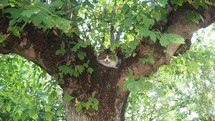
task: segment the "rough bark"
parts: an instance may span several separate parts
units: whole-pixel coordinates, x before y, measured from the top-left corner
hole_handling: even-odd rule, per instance
[[[87,56],[90,61],[90,65],[94,70],[93,75],[85,71],[77,78],[73,77],[67,75],[63,77],[64,79],[64,83],[60,85],[63,89],[63,96],[70,95],[75,96],[77,100],[82,101],[86,101],[90,96],[93,91],[97,91],[96,97],[99,101],[99,107],[98,111],[90,110],[83,110],[80,112],[75,111],[74,101],[64,101],[65,114],[68,121],[124,121],[125,103],[129,92],[123,88],[123,84],[128,74],[127,70],[129,66],[133,71],[134,75],[137,79],[141,76],[148,76],[152,74],[163,64],[168,64],[171,58],[179,49],[180,45],[176,44],[172,44],[168,45],[167,49],[161,47],[158,43],[154,43],[149,40],[142,39],[141,43],[136,50],[137,55],[134,57],[127,58],[122,61],[122,63],[118,69],[108,68],[101,65],[96,62],[96,58],[92,51],[92,47],[88,47],[84,50],[87,52]],[[21,55],[27,59],[32,61],[40,66],[50,74],[53,75],[59,75],[58,67],[65,59],[65,57],[55,55],[55,51],[60,48],[60,38],[49,32],[45,34],[43,33],[32,25],[27,25],[21,33],[21,38],[18,38],[10,34],[6,41],[0,44],[0,53],[6,54],[9,53],[15,53]],[[178,34],[182,36],[189,41],[192,35],[192,33],[201,27],[204,27],[210,24],[214,20],[215,16],[213,11],[215,11],[214,7],[210,7],[206,10],[199,10],[203,17],[205,21],[198,24],[196,24],[190,21],[185,17],[184,12],[187,9],[192,9],[189,7],[179,8],[176,12],[169,14],[169,22],[165,27],[166,29],[162,32],[169,33],[174,33]],[[8,19],[2,18],[1,14],[0,23],[0,35],[5,34],[8,26]],[[140,58],[149,56],[145,53],[149,51],[151,52],[155,62],[154,64],[148,63],[143,63],[138,59]],[[75,58],[74,64],[79,64],[85,62],[79,60]],[[71,38],[71,39],[75,40],[75,37]]]

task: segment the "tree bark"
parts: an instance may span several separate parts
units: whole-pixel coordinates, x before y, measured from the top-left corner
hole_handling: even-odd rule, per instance
[[[123,83],[126,79],[128,75],[128,68],[132,68],[134,75],[137,79],[141,76],[148,76],[154,73],[161,65],[169,63],[172,56],[178,51],[181,46],[177,44],[170,44],[166,49],[158,44],[144,38],[143,40],[136,50],[137,55],[134,57],[130,57],[123,60],[122,63],[118,69],[104,67],[104,66],[97,63],[95,55],[94,55],[91,46],[87,47],[84,51],[87,52],[87,60],[90,60],[90,65],[95,71],[91,74],[85,70],[78,78],[67,75],[63,75],[64,83],[60,84],[63,89],[63,96],[71,96],[75,97],[75,100],[69,101],[64,101],[65,115],[68,121],[123,121],[126,107],[126,102],[129,92],[123,88]],[[58,56],[55,54],[56,50],[60,48],[60,41],[62,38],[52,33],[51,31],[46,34],[42,33],[41,31],[30,24],[25,27],[21,33],[21,38],[18,38],[10,34],[8,38],[2,43],[0,43],[0,53],[6,54],[11,53],[16,53],[37,64],[49,73],[49,74],[57,76],[59,75],[58,66],[65,60],[65,56]],[[188,7],[184,7],[179,9],[173,13],[170,14],[168,24],[165,25],[165,30],[162,31],[165,33],[174,33],[183,36],[186,40],[190,41],[193,32],[200,28],[208,25],[214,21],[215,15],[214,11],[215,11],[214,7],[210,7],[206,10],[199,10],[203,17],[205,21],[197,24],[190,21],[184,16],[184,11],[192,8]],[[96,90],[96,97],[99,102],[98,111],[90,109],[89,110],[83,109],[82,111],[78,112],[75,111],[75,105],[76,101],[86,101],[92,96],[90,95]],[[0,35],[7,34],[6,30],[7,30],[9,19],[1,17],[4,15],[0,15]],[[148,63],[142,63],[139,58],[147,57],[146,52],[150,52],[148,51],[152,52],[152,56],[155,62],[154,64]],[[84,63],[86,60],[81,61],[75,58],[74,64]],[[70,38],[75,41],[76,37]]]

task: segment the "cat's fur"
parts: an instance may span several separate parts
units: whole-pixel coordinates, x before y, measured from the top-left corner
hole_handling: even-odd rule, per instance
[[[116,53],[113,52],[109,49],[103,49],[101,50],[100,50],[99,54],[97,56],[97,61],[101,64],[107,67],[109,67],[117,69],[121,62],[121,60],[117,57]]]

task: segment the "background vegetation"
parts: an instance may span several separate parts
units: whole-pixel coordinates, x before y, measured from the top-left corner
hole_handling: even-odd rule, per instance
[[[147,81],[151,82],[152,86],[156,85],[158,87],[144,91],[130,94],[127,112],[127,120],[130,121],[153,120],[160,120],[165,121],[184,120],[197,121],[195,120],[210,121],[215,120],[215,61],[215,45],[214,41],[215,39],[212,31],[214,31],[214,25],[206,29],[198,31],[193,37],[193,42],[191,50],[179,57],[173,58],[170,65],[163,66],[151,77]]]
[[[0,55],[0,120],[3,121],[11,120],[15,121],[22,120],[47,120],[58,121],[64,119],[63,109],[62,108],[62,102],[61,95],[62,91],[57,85],[56,80],[50,77],[45,71],[41,70],[41,68],[34,64],[19,56],[12,54],[8,55]]]

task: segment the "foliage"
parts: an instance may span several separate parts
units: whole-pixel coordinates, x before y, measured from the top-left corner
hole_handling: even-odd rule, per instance
[[[91,96],[86,102],[82,101],[78,101],[77,98],[75,101],[76,111],[79,112],[84,108],[87,110],[91,109],[89,108],[96,110],[98,110],[98,100],[95,98],[96,92],[94,91]]]
[[[27,25],[25,24],[31,23],[38,28],[42,29],[44,32],[51,29],[60,30],[56,33],[66,33],[69,37],[73,33],[81,37],[82,46],[87,42],[90,42],[94,46],[98,45],[102,45],[106,47],[115,47],[114,44],[110,46],[110,41],[111,37],[110,32],[113,32],[115,34],[120,34],[120,30],[122,31],[122,35],[119,42],[114,43],[127,51],[136,47],[123,46],[128,44],[133,41],[138,41],[138,38],[143,37],[150,37],[154,42],[159,40],[159,41],[163,47],[170,43],[174,43],[183,42],[183,41],[179,35],[167,34],[162,35],[158,30],[153,29],[155,22],[162,22],[166,23],[168,14],[179,6],[186,2],[194,6],[196,9],[201,6],[207,8],[207,5],[215,4],[213,2],[197,0],[192,1],[176,0],[170,0],[169,4],[167,0],[141,1],[134,0],[132,1],[124,1],[118,0],[109,2],[104,0],[98,1],[95,0],[91,1],[86,0],[82,1],[52,0],[44,2],[40,2],[40,0],[2,0],[0,3],[3,7],[3,13],[10,13],[10,22],[9,26],[8,31],[14,34],[15,36],[20,37],[20,31]],[[199,22],[202,18],[199,14],[194,11],[186,11],[188,18],[195,22]],[[113,30],[114,31],[110,30],[110,23],[114,23]],[[60,54],[64,54],[63,50],[56,53]],[[81,46],[75,46],[76,50],[81,47]],[[173,38],[170,42],[168,38]]]
[[[133,51],[140,43],[139,38],[149,38],[154,42],[160,43],[160,45],[165,47],[171,43],[184,43],[184,39],[180,36],[172,33],[162,33],[158,30],[153,28],[157,22],[161,22],[166,23],[168,14],[173,11],[177,10],[177,8],[185,3],[192,5],[196,9],[200,7],[200,6],[206,8],[210,5],[215,4],[214,1],[196,0],[169,0],[171,1],[163,0],[117,0],[113,1],[99,0],[43,0],[43,3],[39,0],[0,0],[0,6],[4,14],[10,19],[6,35],[0,35],[0,43],[6,39],[10,33],[20,38],[21,36],[20,32],[26,25],[31,24],[42,31],[47,33],[52,32],[56,35],[60,36],[65,35],[69,38],[72,38],[74,34],[78,36],[78,40],[66,42],[63,39],[60,48],[56,51],[56,55],[63,56],[69,51],[75,54],[80,61],[84,61],[84,63],[77,65],[72,65],[70,60],[65,63],[67,64],[59,65],[59,70],[62,75],[69,75],[75,77],[77,77],[86,70],[92,73],[93,69],[88,65],[90,61],[86,59],[88,53],[83,51],[86,47],[90,45],[96,49],[103,47],[114,49],[119,46],[129,57],[133,55]],[[30,72],[24,69],[18,64],[17,64],[8,68],[2,68],[1,74],[9,77],[2,78],[1,94],[2,98],[1,100],[3,105],[6,101],[10,103],[2,106],[3,115],[9,116],[13,118],[28,119],[36,119],[40,117],[47,120],[56,115],[56,110],[49,107],[52,103],[47,103],[53,101],[58,95],[57,90],[53,89],[46,83],[42,81],[39,73],[38,68],[34,72]],[[137,92],[141,91],[154,90],[161,96],[166,93],[170,93],[164,89],[163,85],[155,83],[151,80],[159,79],[155,77],[149,79],[142,77],[138,81],[134,79],[130,70],[130,74],[124,86],[132,92]],[[93,94],[91,98],[86,102],[81,102],[76,99],[76,110],[80,111],[84,106],[87,110],[90,107],[97,110],[98,101],[94,98],[95,94]],[[199,73],[198,69],[200,64],[193,61],[190,61],[188,65],[197,69],[194,71],[187,67],[186,69],[180,67],[177,73],[182,73],[180,70],[189,72],[187,76],[192,76],[191,72]],[[195,11],[186,11],[186,14],[189,20],[197,23],[202,19],[201,15],[195,12]],[[154,62],[152,56],[141,60],[144,63],[149,62],[153,64]],[[115,42],[111,44],[112,35],[120,35],[115,37]],[[22,76],[14,76],[14,73],[26,73]],[[29,104],[19,104],[22,100],[29,102]],[[172,89],[175,86],[167,83],[164,86],[170,85]],[[36,79],[30,75],[31,73],[35,74]],[[47,101],[45,94],[50,94]],[[67,97],[66,100],[72,100],[72,97]],[[57,85],[51,81],[51,86]],[[26,96],[33,92],[33,96]],[[31,81],[25,81],[26,77]],[[15,86],[17,88],[11,88],[11,85]],[[41,94],[45,98],[40,99]],[[114,24],[112,30],[110,25]],[[185,58],[187,58],[191,56],[194,56],[191,54]],[[6,66],[2,62],[2,67]],[[13,90],[13,94],[9,91]],[[23,95],[16,96],[21,93]],[[120,39],[117,42],[117,37]],[[169,68],[167,66],[164,70]],[[176,72],[175,73],[171,75],[176,75]],[[9,74],[3,74],[8,72]],[[19,80],[18,82],[13,80]],[[169,77],[171,80],[172,76]]]
[[[166,0],[156,1],[139,1],[135,0],[131,1],[123,1],[119,0],[111,1],[107,1],[103,0],[99,1],[94,0],[89,2],[88,0],[82,1],[52,0],[48,1],[32,0],[3,0],[0,2],[1,8],[5,14],[9,13],[11,16],[7,16],[10,20],[8,29],[7,30],[8,34],[2,35],[0,37],[0,42],[3,42],[7,37],[9,33],[11,33],[20,38],[20,32],[27,24],[31,23],[36,27],[43,30],[43,32],[49,32],[53,30],[55,34],[61,36],[64,32],[69,38],[74,33],[81,38],[80,40],[66,43],[63,40],[60,48],[56,52],[57,55],[65,55],[67,50],[75,53],[80,60],[84,60],[87,54],[80,48],[86,48],[90,44],[96,48],[100,46],[104,47],[108,47],[112,49],[119,47],[129,56],[132,56],[133,51],[140,43],[138,39],[149,37],[154,42],[159,41],[160,45],[165,47],[171,43],[183,43],[184,39],[179,35],[169,33],[163,34],[158,30],[154,29],[153,27],[156,22],[161,22],[166,23],[168,14],[172,11],[176,10],[178,6],[180,6],[186,2],[197,8],[201,6],[207,8],[207,5],[213,4],[213,2],[199,1],[182,1],[170,0],[170,3]],[[60,65],[59,69],[64,75],[68,74],[77,77],[85,70],[91,71],[93,69],[79,65],[73,67],[66,65]],[[201,15],[193,11],[186,11],[188,19],[197,22],[202,19]],[[114,39],[114,43],[110,43]],[[66,44],[69,44],[67,48]]]
[[[52,32],[56,35],[61,36],[65,34],[68,38],[71,38],[73,33],[79,36],[79,40],[75,41],[68,40],[67,44],[63,39],[60,48],[56,51],[56,55],[64,55],[70,52],[75,54],[80,60],[84,60],[87,56],[87,52],[84,52],[82,48],[86,48],[88,45],[92,45],[96,50],[100,47],[109,47],[112,51],[117,47],[121,48],[127,56],[136,55],[131,52],[140,44],[139,38],[149,38],[154,42],[158,41],[160,45],[165,47],[171,43],[184,43],[184,39],[179,35],[168,33],[162,33],[158,30],[153,28],[156,22],[166,23],[168,14],[172,11],[176,10],[178,6],[180,6],[186,2],[197,8],[201,6],[207,8],[207,5],[215,4],[213,2],[205,1],[198,1],[170,0],[170,3],[166,0],[142,1],[135,0],[131,1],[127,0],[126,1],[122,0],[109,1],[103,0],[99,1],[93,0],[94,1],[86,0],[82,1],[70,0],[23,0],[1,0],[0,3],[3,13],[10,19],[6,35],[0,35],[0,42],[3,42],[7,38],[10,33],[20,38],[21,36],[20,32],[26,25],[31,24],[44,32]],[[68,74],[71,76],[77,77],[85,70],[92,73],[93,69],[87,66],[79,65],[72,66],[68,64],[66,65],[59,65],[59,71],[64,75]],[[186,11],[187,18],[197,23],[202,19],[201,15],[193,11]],[[141,60],[144,62],[149,61],[153,63],[153,60]],[[112,43],[111,43],[112,39],[116,40]]]
[[[193,45],[190,51],[178,57],[172,59],[171,65],[167,65],[160,68],[153,76],[145,80],[141,79],[134,82],[139,84],[134,87],[130,86],[126,87],[132,92],[128,99],[128,106],[126,116],[127,121],[155,120],[193,120],[214,120],[215,115],[215,87],[214,89],[215,81],[215,75],[214,77],[215,69],[215,55],[214,42],[206,43],[202,40],[206,40],[206,38],[202,38],[200,34],[199,36],[195,35],[197,39]],[[152,85],[155,85],[161,90],[159,91],[154,88],[149,88],[145,89],[143,85],[141,87],[140,83],[144,83],[148,82]],[[165,92],[163,96],[158,92]],[[206,33],[204,31],[200,32],[198,33]],[[138,91],[136,87],[140,87]],[[151,85],[146,87],[152,87]]]
[[[61,92],[60,88],[57,85],[56,80],[52,78],[48,75],[36,65],[31,63],[28,61],[16,55],[0,55],[0,113],[0,120],[12,120],[16,121],[21,120],[45,120],[54,121],[63,120],[64,118],[62,107],[62,101],[59,92]]]

